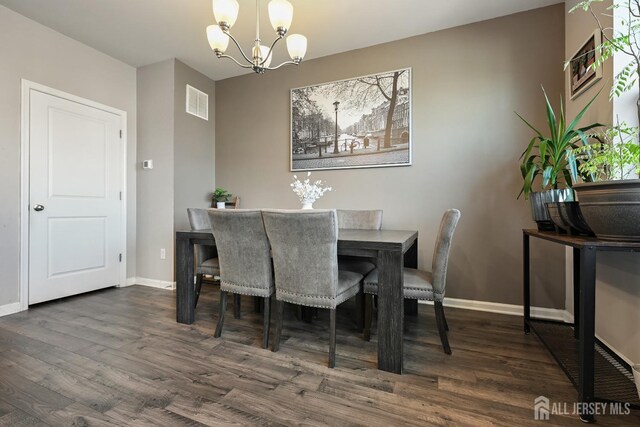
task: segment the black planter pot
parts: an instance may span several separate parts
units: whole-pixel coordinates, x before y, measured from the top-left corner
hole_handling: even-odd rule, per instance
[[[575,234],[591,236],[595,235],[585,220],[581,210],[579,202],[562,202],[558,203],[560,214],[563,219],[570,227],[571,234]]]
[[[571,232],[569,224],[565,221],[560,212],[559,207],[559,202],[551,202],[546,204],[547,210],[549,214],[550,218],[553,223],[555,227],[555,231],[559,233],[569,233]]]
[[[591,183],[584,183],[573,185],[580,202],[580,207],[586,221],[597,237],[605,240],[628,241],[640,241],[640,179],[610,181]]]
[[[556,231],[560,233],[566,233],[572,235],[582,235],[593,236],[595,235],[584,219],[580,209],[579,202],[571,201],[573,202],[555,202],[547,203],[549,214],[552,221],[556,227]]]
[[[539,231],[556,231],[555,226],[549,214],[546,204],[552,202],[574,201],[574,192],[570,189],[560,189],[556,190],[549,190],[541,192],[532,192],[529,197],[531,205],[533,219],[537,224]]]

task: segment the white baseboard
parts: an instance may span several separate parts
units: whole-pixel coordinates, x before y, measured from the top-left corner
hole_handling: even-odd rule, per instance
[[[0,306],[0,317],[17,313],[21,311],[21,306],[20,302],[14,302],[16,303],[12,303]]]
[[[139,285],[157,288],[171,290],[175,290],[175,282],[164,281],[153,279],[138,277],[127,278],[125,286]]]
[[[127,279],[126,277],[126,282],[123,284],[118,285],[117,287],[126,287],[131,286],[136,284],[137,277],[129,277]]]
[[[524,316],[523,306],[519,305],[499,303],[484,301],[471,300],[445,297],[443,305],[447,307],[457,308],[495,313],[511,315]],[[550,320],[567,321],[567,314],[566,310],[545,308],[541,307],[531,307],[531,314],[533,317]],[[420,301],[420,303],[433,304],[431,301]]]

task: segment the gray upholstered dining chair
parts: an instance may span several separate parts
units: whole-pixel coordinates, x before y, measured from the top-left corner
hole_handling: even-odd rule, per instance
[[[383,210],[337,210],[338,225],[340,229],[357,229],[380,230],[382,226]],[[356,272],[365,276],[375,268],[374,260],[370,260],[360,257],[344,256],[340,256],[338,260],[339,264],[339,269],[343,270]]]
[[[268,348],[270,315],[270,300],[274,290],[273,272],[270,251],[270,244],[266,234],[261,211],[246,209],[229,210],[225,209],[213,209],[208,212],[210,224],[216,243],[220,268],[220,309],[219,318],[214,336],[221,337],[227,303],[227,294],[246,295],[262,298],[264,315],[263,324],[263,348]]]
[[[337,257],[338,225],[336,210],[289,211],[283,210],[263,210],[265,228],[271,244],[275,274],[276,296],[276,329],[272,351],[278,351],[282,334],[284,302],[305,306],[330,309],[330,336],[329,367],[335,367],[336,325],[336,307],[358,293],[362,276],[358,273],[338,270]]]
[[[347,210],[337,209],[337,216],[339,229],[380,230],[382,226],[383,210]],[[338,266],[339,270],[355,272],[365,276],[376,268],[377,259],[359,257],[355,256],[342,255],[338,257]],[[358,331],[362,332],[364,327],[365,308],[365,302],[363,298],[363,292],[358,292],[356,299],[356,321]]]
[[[438,235],[435,245],[431,271],[424,271],[416,269],[405,268],[403,277],[404,285],[404,299],[430,300],[434,302],[436,321],[443,349],[446,354],[451,354],[447,335],[448,327],[444,312],[443,303],[445,292],[448,261],[453,235],[461,214],[458,209],[449,209],[443,214]],[[369,341],[372,319],[373,296],[378,294],[378,270],[376,269],[367,275],[364,281],[364,293],[366,294],[365,321],[364,338]]]
[[[196,306],[202,289],[203,275],[209,275],[215,277],[219,276],[220,272],[218,259],[215,255],[215,248],[201,245],[195,245],[195,255],[196,263],[195,270],[196,276],[195,293],[196,291],[194,306]],[[192,231],[211,231],[207,209],[195,208],[188,208],[187,211],[190,224]]]

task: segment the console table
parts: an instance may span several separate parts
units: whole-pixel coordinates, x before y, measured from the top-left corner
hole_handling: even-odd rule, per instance
[[[542,231],[523,229],[523,280],[524,302],[524,332],[534,331],[578,390],[578,400],[582,403],[580,417],[584,422],[593,422],[595,418],[591,408],[591,402],[619,402],[630,403],[633,408],[640,409],[640,402],[632,379],[630,367],[605,345],[595,338],[595,321],[596,255],[598,251],[640,252],[640,243],[601,240],[594,237],[574,236]],[[530,313],[530,237],[549,241],[573,248],[573,272],[574,324],[532,319]]]

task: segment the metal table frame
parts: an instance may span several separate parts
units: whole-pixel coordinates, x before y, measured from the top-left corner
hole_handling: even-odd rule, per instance
[[[530,308],[530,238],[532,237],[557,243],[573,248],[573,268],[574,332],[574,336],[578,341],[578,380],[576,386],[579,394],[578,401],[584,403],[590,403],[598,400],[594,394],[595,384],[594,357],[595,348],[596,268],[596,255],[598,251],[640,252],[640,243],[635,242],[607,241],[591,237],[564,235],[551,232],[523,229],[523,281],[524,303],[524,332],[528,334],[534,327],[532,323]],[[580,413],[580,419],[586,422],[592,422],[596,419],[592,413]],[[552,353],[554,352],[547,346]]]

